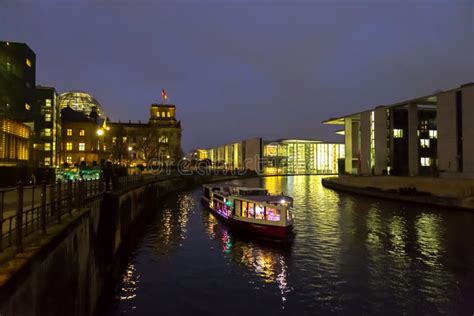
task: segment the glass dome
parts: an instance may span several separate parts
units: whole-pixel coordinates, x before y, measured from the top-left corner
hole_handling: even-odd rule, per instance
[[[89,94],[84,92],[78,91],[71,91],[60,94],[59,101],[61,109],[65,108],[69,106],[76,111],[82,112],[87,115],[89,115],[93,107],[95,107],[100,118],[105,118],[105,114],[103,111],[102,107],[98,101],[93,97]]]

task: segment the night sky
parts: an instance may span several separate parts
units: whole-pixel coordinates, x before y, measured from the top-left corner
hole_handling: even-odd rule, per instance
[[[316,138],[326,140],[343,140],[333,133],[335,127],[322,125],[321,120],[431,93],[439,89],[453,88],[463,83],[474,81],[474,1],[348,1],[323,2],[273,1],[182,1],[154,3],[143,1],[0,1],[0,39],[27,43],[37,54],[37,84],[56,87],[57,91],[81,90],[91,93],[103,106],[106,113],[112,120],[148,120],[150,103],[159,101],[162,87],[167,90],[171,102],[177,104],[177,115],[183,125],[183,146],[185,150],[197,147],[207,147],[256,136],[267,139],[288,138]]]

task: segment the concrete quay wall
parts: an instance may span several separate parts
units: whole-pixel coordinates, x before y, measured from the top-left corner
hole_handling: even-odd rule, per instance
[[[365,195],[381,198],[398,200],[410,202],[443,206],[474,210],[474,180],[470,179],[451,179],[447,178],[413,177],[378,176],[341,176],[322,179],[322,183],[325,187],[340,191]]]

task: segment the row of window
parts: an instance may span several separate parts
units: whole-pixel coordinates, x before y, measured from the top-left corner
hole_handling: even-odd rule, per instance
[[[161,118],[165,118],[166,117],[171,118],[171,113],[169,112],[161,112]],[[156,112],[156,117],[160,118],[158,117],[160,117],[160,112]]]
[[[158,138],[158,142],[161,143],[168,143],[169,141],[168,137],[164,136],[161,136]],[[116,144],[117,140],[117,137],[113,137],[112,139],[112,143],[115,144]],[[127,137],[122,137],[122,143],[127,143]],[[132,137],[132,143],[136,143],[137,141],[137,137]],[[143,137],[142,140],[144,142],[148,139],[145,137]]]
[[[403,129],[393,129],[393,138],[403,138]],[[432,139],[437,139],[437,130],[429,130],[428,133],[429,138]],[[420,135],[420,131],[418,131],[417,133],[418,137]]]
[[[71,156],[67,156],[66,158],[66,162],[69,164],[73,163],[72,162],[72,158]],[[85,157],[80,157],[80,161],[83,162],[81,161],[85,161]]]
[[[261,205],[245,201],[235,200],[235,214],[238,216],[257,219],[261,220],[276,221],[280,221],[280,212],[277,208],[265,207]]]
[[[67,143],[66,144],[66,150],[69,151],[73,150],[73,143],[69,142]],[[78,146],[78,150],[81,151],[85,151],[85,143],[79,143]]]
[[[69,136],[73,136],[73,130],[71,129],[67,129],[66,131],[66,135]],[[79,129],[79,136],[85,136],[85,130],[83,129]]]

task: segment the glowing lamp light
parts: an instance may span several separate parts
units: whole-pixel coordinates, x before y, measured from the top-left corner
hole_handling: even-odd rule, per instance
[[[99,136],[103,136],[104,134],[104,130],[102,129],[98,129],[97,132],[98,137]]]
[[[232,202],[229,200],[228,199],[225,203],[226,205],[230,207],[231,205],[232,207]]]
[[[128,147],[128,151],[132,151],[133,148],[130,146]]]
[[[285,204],[286,202],[285,198],[284,200],[283,198],[280,202],[281,204]]]
[[[171,157],[168,155],[165,157],[168,159]]]

